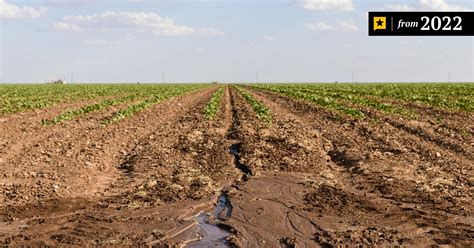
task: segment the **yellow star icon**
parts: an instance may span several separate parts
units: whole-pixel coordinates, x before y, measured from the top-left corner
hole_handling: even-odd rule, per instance
[[[386,30],[386,17],[374,17],[374,31],[377,30]]]

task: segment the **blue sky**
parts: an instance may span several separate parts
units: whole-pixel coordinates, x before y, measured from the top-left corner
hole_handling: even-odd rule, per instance
[[[39,83],[65,77],[68,82],[74,74],[74,82],[161,82],[163,71],[167,82],[255,82],[257,71],[261,82],[318,82],[351,81],[354,72],[354,80],[360,82],[447,81],[450,72],[452,81],[474,81],[474,43],[472,37],[367,37],[367,11],[375,10],[473,10],[474,1],[426,0],[397,1],[319,0],[238,1],[218,0],[211,1],[133,0],[40,0],[36,1],[0,0],[0,83],[24,82]]]

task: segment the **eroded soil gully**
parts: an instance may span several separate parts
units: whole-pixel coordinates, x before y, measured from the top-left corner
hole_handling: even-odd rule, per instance
[[[232,194],[239,191],[239,185],[246,182],[251,179],[253,173],[250,167],[241,162],[241,144],[246,142],[241,140],[247,135],[241,133],[242,116],[248,119],[251,112],[245,102],[243,102],[240,95],[234,90],[227,87],[224,99],[231,105],[231,114],[232,124],[226,135],[227,142],[232,144],[229,148],[229,153],[234,157],[233,162],[236,169],[240,170],[242,175],[240,179],[235,180],[231,187],[226,186],[221,189],[221,193],[217,199],[217,203],[213,211],[207,213],[201,212],[192,217],[197,226],[190,239],[183,241],[182,245],[186,245],[186,247],[223,247],[234,246],[239,242],[237,237],[231,231],[234,227],[228,224],[232,216],[233,206],[230,199]]]
[[[230,188],[226,186],[221,188],[221,192],[218,198],[217,203],[212,213],[205,213],[201,212],[194,217],[198,227],[195,234],[198,240],[194,241],[185,241],[187,247],[227,247],[235,244],[230,244],[228,241],[231,235],[231,227],[224,223],[231,218],[233,208],[229,194]],[[229,139],[229,143],[233,143],[229,148],[229,152],[234,158],[234,166],[240,171],[242,175],[240,179],[236,180],[231,188],[235,191],[239,181],[246,181],[251,177],[252,172],[248,166],[241,163],[240,154],[239,156],[240,150],[239,131],[240,121],[238,116],[238,112],[235,107],[235,92],[230,92],[229,87],[226,87],[226,92],[224,98],[227,102],[230,97],[230,102],[232,117],[232,123],[231,127],[227,133],[226,138]]]
[[[243,174],[241,180],[246,181],[252,174],[252,170],[246,165],[241,162],[241,157],[239,154],[241,151],[241,143],[242,143],[239,139],[243,138],[240,133],[241,121],[239,115],[239,111],[236,106],[236,92],[234,88],[231,92],[229,87],[227,87],[230,97],[230,101],[232,108],[232,126],[230,130],[227,135],[227,138],[230,139],[233,144],[229,147],[229,151],[234,157],[234,164],[236,168],[240,170]]]

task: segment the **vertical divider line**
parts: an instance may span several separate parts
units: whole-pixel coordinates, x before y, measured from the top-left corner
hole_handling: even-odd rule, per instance
[[[391,32],[395,31],[394,30],[393,27],[393,23],[394,19],[392,15],[391,20]]]

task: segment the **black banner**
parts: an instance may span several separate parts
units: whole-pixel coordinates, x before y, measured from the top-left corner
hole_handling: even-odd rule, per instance
[[[368,22],[369,32],[369,36],[474,36],[474,12],[470,12],[464,11],[466,12],[369,12],[369,18]]]

